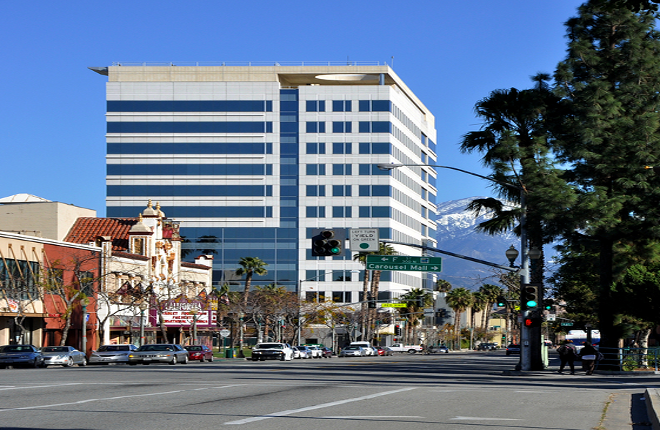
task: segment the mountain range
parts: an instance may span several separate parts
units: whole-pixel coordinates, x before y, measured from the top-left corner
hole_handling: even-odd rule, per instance
[[[473,212],[465,210],[469,203],[473,200],[486,197],[473,197],[450,201],[438,204],[437,222],[438,226],[436,236],[438,249],[506,266],[510,265],[504,252],[512,245],[520,251],[520,239],[513,233],[509,232],[493,236],[475,230],[476,225],[490,218],[488,214],[475,217]],[[484,283],[498,284],[497,274],[502,271],[489,266],[455,257],[439,254],[443,258],[442,272],[438,274],[439,279],[443,279],[451,283],[453,288],[463,287],[472,290],[476,290]],[[520,264],[519,258],[514,264]]]

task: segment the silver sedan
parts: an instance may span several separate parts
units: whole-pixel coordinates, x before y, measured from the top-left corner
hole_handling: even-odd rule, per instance
[[[67,367],[70,367],[76,364],[80,366],[85,366],[87,363],[87,359],[84,353],[70,346],[49,346],[41,348],[41,352],[44,358],[43,366],[54,365],[59,365]]]
[[[127,363],[129,354],[137,349],[136,345],[128,344],[113,344],[109,345],[101,345],[98,349],[92,353],[87,364],[104,364]]]
[[[128,355],[128,365],[134,365],[141,363],[146,365],[152,363],[167,363],[171,365],[175,365],[178,363],[187,364],[189,359],[188,352],[181,345],[175,344],[148,344],[142,346]]]

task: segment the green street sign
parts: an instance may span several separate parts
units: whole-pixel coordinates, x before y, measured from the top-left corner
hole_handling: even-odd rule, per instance
[[[404,308],[408,306],[404,303],[383,303],[382,302],[381,307],[398,308]]]
[[[573,326],[573,323],[571,322],[561,322],[560,325],[563,326]]]
[[[366,260],[366,269],[370,270],[391,271],[411,271],[434,272],[441,272],[442,266],[442,258],[437,257],[394,256],[367,255]]]

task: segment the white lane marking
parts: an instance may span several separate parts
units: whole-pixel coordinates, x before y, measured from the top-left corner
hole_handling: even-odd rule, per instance
[[[24,389],[45,388],[58,387],[69,386],[80,385],[84,385],[81,383],[67,383],[63,384],[53,384],[47,385],[25,386],[20,386],[22,387],[16,386],[0,387],[0,390]]]
[[[348,399],[322,404],[291,410],[277,412],[265,415],[238,420],[224,423],[226,425],[231,425],[244,424],[257,421],[294,414],[301,412],[329,407],[354,402],[365,400],[397,393],[416,389],[416,387],[410,387],[412,388],[407,388],[379,393]]]
[[[396,418],[403,418],[407,419],[414,418],[418,418],[420,419],[425,417],[419,416],[388,416],[380,415],[378,416],[324,416],[320,418],[325,419],[368,419],[381,418],[385,419]]]
[[[458,416],[456,417],[451,419],[454,420],[462,420],[481,421],[517,421],[522,419],[505,418],[483,417],[468,417]]]
[[[110,397],[95,399],[88,399],[72,402],[54,404],[40,405],[12,408],[0,408],[0,412],[20,410],[40,409],[44,408],[57,407],[72,405],[82,404],[91,402],[102,401],[117,400],[121,399],[154,396],[174,394],[184,392],[206,390],[218,388],[221,389],[245,385],[243,384],[237,384],[231,385],[194,389],[190,390],[177,390],[162,392],[131,395]]]

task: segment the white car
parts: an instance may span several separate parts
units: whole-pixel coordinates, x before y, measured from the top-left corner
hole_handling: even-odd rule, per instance
[[[294,354],[293,350],[289,344],[274,342],[257,343],[252,350],[251,360],[254,361],[276,360],[285,361],[289,361],[293,360]]]
[[[308,349],[311,350],[312,354],[312,358],[323,358],[323,352],[319,347],[315,346],[307,346]]]
[[[304,346],[295,346],[293,349],[298,352],[299,356],[295,358],[305,359],[309,359],[313,358],[313,353],[311,349],[308,348],[310,347]]]

